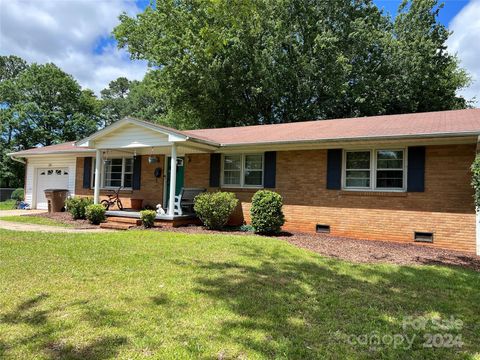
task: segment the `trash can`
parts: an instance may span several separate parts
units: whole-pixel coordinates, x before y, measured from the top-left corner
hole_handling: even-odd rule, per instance
[[[63,210],[65,205],[65,201],[67,198],[68,194],[68,190],[64,189],[46,189],[44,191],[48,204],[48,212],[52,213],[53,212],[59,212]]]

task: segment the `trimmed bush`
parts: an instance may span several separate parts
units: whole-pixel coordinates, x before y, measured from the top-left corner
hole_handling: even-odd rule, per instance
[[[154,222],[157,214],[156,215],[156,211],[152,210],[142,210],[144,211],[140,211],[140,216],[144,227],[146,228],[150,228],[154,226]]]
[[[86,219],[86,207],[93,204],[93,200],[91,198],[81,197],[73,197],[68,199],[67,199],[65,204],[68,212],[70,212],[74,220],[82,219]]]
[[[86,206],[85,211],[86,218],[88,219],[91,224],[98,225],[102,222],[104,222],[106,218],[105,215],[106,210],[104,206],[100,204],[93,204]]]
[[[18,201],[23,201],[24,199],[24,189],[22,188],[18,188],[14,190],[11,195],[11,199]]]
[[[472,165],[471,164],[472,179],[471,184],[474,190],[474,202],[477,209],[480,208],[480,155],[477,155]]]
[[[195,199],[194,209],[197,215],[207,229],[216,230],[222,229],[225,225],[238,203],[238,199],[236,198],[234,193],[228,192],[214,192],[212,193],[203,193],[196,196]]]
[[[269,234],[278,233],[285,221],[284,215],[282,210],[283,202],[282,196],[275,192],[267,190],[259,190],[254,195],[252,199],[252,204],[250,212],[251,214],[252,224],[255,229],[255,232],[263,234]]]

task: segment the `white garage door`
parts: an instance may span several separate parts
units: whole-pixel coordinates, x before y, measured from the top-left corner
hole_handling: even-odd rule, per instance
[[[37,182],[36,209],[48,209],[48,204],[45,195],[44,190],[49,189],[68,189],[68,181],[69,177],[68,168],[46,168],[42,169],[38,169],[37,174]]]

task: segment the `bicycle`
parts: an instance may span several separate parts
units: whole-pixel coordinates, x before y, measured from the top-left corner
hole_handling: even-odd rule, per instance
[[[123,210],[123,205],[119,197],[119,193],[122,187],[119,187],[117,191],[113,190],[110,191],[114,193],[112,194],[107,195],[109,199],[105,199],[101,201],[101,203],[105,208],[108,211],[111,205],[116,205],[119,210]]]

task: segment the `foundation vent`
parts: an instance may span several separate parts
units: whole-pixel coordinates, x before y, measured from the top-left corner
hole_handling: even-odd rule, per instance
[[[433,243],[433,233],[429,232],[414,232],[414,241],[417,242]]]
[[[316,232],[319,233],[330,233],[330,226],[328,225],[317,224],[316,227]]]

